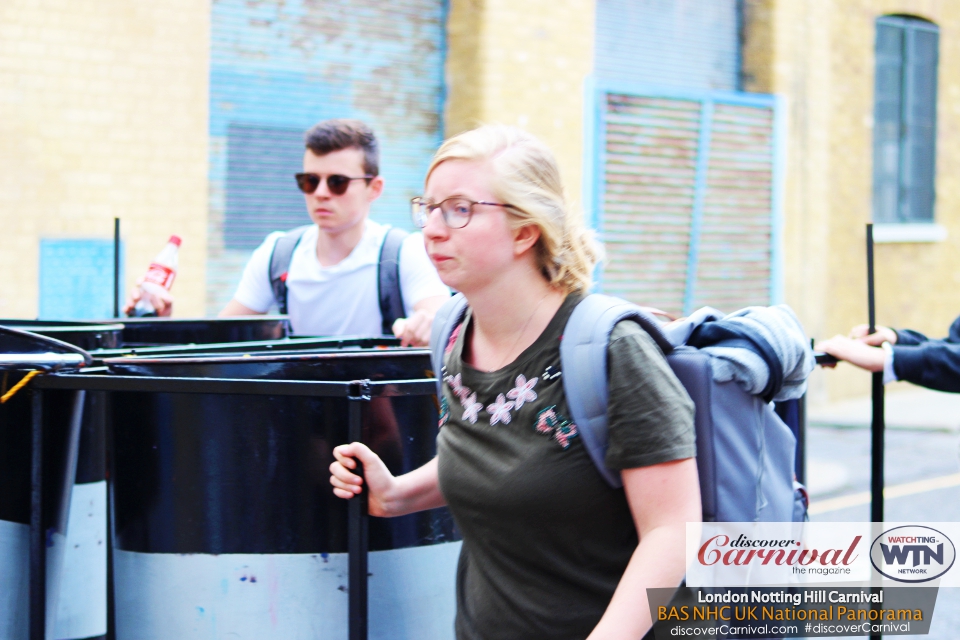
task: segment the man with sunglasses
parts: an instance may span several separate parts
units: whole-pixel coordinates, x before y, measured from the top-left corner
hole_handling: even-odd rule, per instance
[[[220,313],[221,317],[266,313],[274,305],[290,316],[292,330],[299,335],[381,335],[392,331],[406,345],[428,345],[433,315],[450,295],[426,254],[421,233],[407,234],[369,220],[370,206],[381,195],[385,182],[379,175],[378,143],[372,130],[361,121],[337,119],[320,122],[306,132],[303,172],[295,175],[296,183],[303,193],[312,224],[287,232],[272,232],[250,258],[233,298]]]

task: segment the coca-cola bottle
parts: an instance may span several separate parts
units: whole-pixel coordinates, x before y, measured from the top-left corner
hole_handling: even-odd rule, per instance
[[[140,298],[128,315],[133,317],[156,316],[157,313],[147,293],[159,294],[163,291],[169,291],[176,276],[178,261],[178,252],[181,241],[180,237],[172,235],[162,250],[150,265],[140,285],[141,292]]]

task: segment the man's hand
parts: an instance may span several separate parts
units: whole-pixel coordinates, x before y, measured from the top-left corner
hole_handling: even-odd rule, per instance
[[[409,318],[400,318],[395,321],[392,328],[394,335],[401,339],[401,346],[425,346],[429,344],[432,324],[434,313],[424,310],[414,312]]]
[[[174,298],[167,290],[161,289],[159,293],[155,293],[145,290],[140,286],[143,282],[143,277],[137,280],[137,285],[133,288],[123,308],[123,315],[129,315],[140,300],[142,296],[146,297],[153,307],[157,316],[166,317],[171,317]]]
[[[433,296],[421,300],[414,305],[414,313],[407,318],[396,319],[392,327],[393,332],[396,337],[400,338],[402,346],[425,346],[429,345],[432,324],[436,313],[443,304],[449,300],[449,296]]]
[[[875,346],[879,346],[884,342],[888,342],[895,345],[897,341],[897,335],[895,331],[887,327],[881,326],[875,326],[876,331],[872,334],[868,334],[869,328],[868,324],[862,324],[853,327],[850,332],[849,337],[860,341],[868,345]]]
[[[813,350],[825,352],[835,357],[872,372],[882,372],[884,367],[885,354],[882,348],[868,345],[861,339],[855,339],[844,336],[838,335],[816,344]],[[883,343],[882,339],[878,344]]]

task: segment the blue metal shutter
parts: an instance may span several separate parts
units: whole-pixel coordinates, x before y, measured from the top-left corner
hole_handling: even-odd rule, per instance
[[[686,313],[707,304],[728,312],[747,305],[770,304],[776,300],[776,200],[775,103],[771,97],[722,94],[668,96],[662,92],[645,94],[602,90],[602,154],[597,164],[601,169],[599,227],[608,254],[602,277],[602,290],[637,303],[675,313]]]
[[[738,85],[739,63],[738,13],[736,0],[596,0],[595,72],[598,78],[608,81],[666,87],[683,87],[704,90],[736,90]]]
[[[935,195],[936,115],[939,28],[928,22],[913,17],[885,16],[877,20],[876,45],[873,206],[873,220],[880,223],[913,222],[933,222]]]
[[[729,312],[745,306],[770,304],[772,300],[774,156],[774,108],[715,102],[711,114],[706,180],[697,251],[694,259],[697,271],[687,303],[687,310],[707,305]]]
[[[688,257],[696,175],[701,102],[619,94],[607,94],[605,109],[605,161],[602,225],[602,236],[607,254],[603,276],[603,291],[638,303],[667,310],[678,310],[682,305],[686,286]]]
[[[400,0],[388,3],[297,0],[282,2],[249,2],[245,0],[216,0],[212,5],[210,93],[210,196],[208,250],[207,312],[216,313],[231,298],[252,248],[262,242],[267,233],[309,223],[304,203],[291,175],[302,167],[302,132],[320,120],[337,117],[359,118],[372,126],[381,146],[380,170],[386,181],[385,192],[372,208],[372,219],[401,227],[410,228],[409,199],[420,193],[428,162],[442,139],[443,68],[445,45],[445,5],[443,0]]]

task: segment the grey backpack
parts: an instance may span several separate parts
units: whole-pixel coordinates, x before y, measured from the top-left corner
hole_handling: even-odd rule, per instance
[[[710,353],[688,346],[673,346],[661,330],[658,322],[639,307],[620,299],[593,293],[579,303],[566,324],[560,346],[561,366],[566,400],[586,449],[602,477],[612,487],[622,487],[620,473],[605,466],[605,456],[608,443],[606,406],[608,397],[606,359],[610,334],[618,322],[629,319],[640,325],[662,350],[668,363],[694,402],[698,468],[704,521],[803,521],[806,516],[806,493],[794,478],[796,438],[763,398],[746,392],[734,381],[718,383],[713,378]],[[463,295],[457,295],[445,304],[435,315],[431,339],[432,363],[438,379],[438,394],[442,393],[442,371],[444,350],[455,327],[462,322],[467,305]]]

